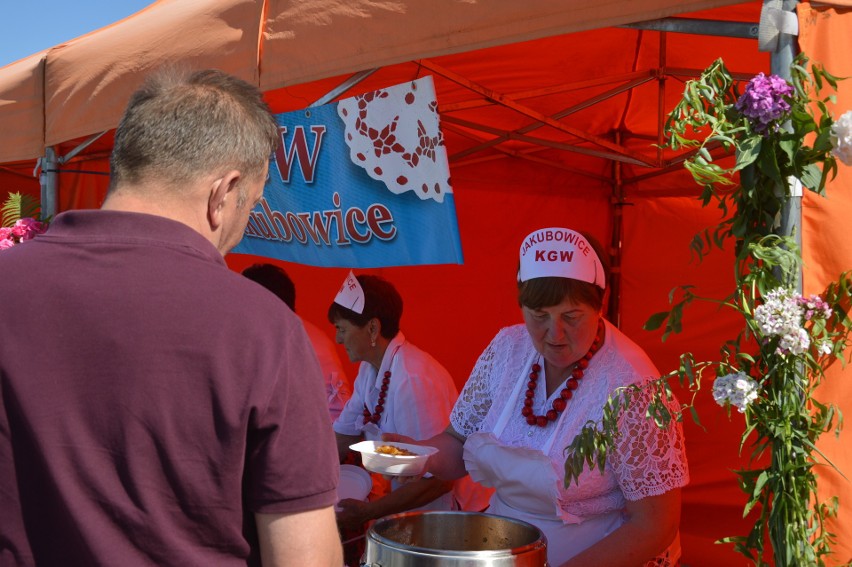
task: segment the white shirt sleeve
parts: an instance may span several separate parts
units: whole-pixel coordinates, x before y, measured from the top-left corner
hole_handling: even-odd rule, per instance
[[[417,439],[425,439],[438,434],[447,427],[449,413],[457,396],[457,391],[450,375],[434,358],[407,342],[397,355],[391,379],[390,419],[382,422],[382,430],[391,431]]]
[[[343,407],[339,415],[333,424],[334,431],[342,435],[357,436],[361,434],[363,427],[363,413],[367,378],[365,366],[369,364],[362,362],[359,367],[359,371],[354,383],[354,387],[352,395]]]
[[[512,383],[508,376],[517,376],[523,358],[523,341],[526,331],[521,324],[502,329],[481,354],[450,415],[450,422],[455,431],[466,437],[482,430],[485,419],[492,407],[493,402],[501,395],[507,395]]]

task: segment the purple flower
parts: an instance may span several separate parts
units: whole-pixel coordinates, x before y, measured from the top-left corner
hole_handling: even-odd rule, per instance
[[[749,119],[755,132],[766,135],[770,126],[777,127],[779,120],[785,118],[790,110],[789,98],[793,93],[793,87],[783,79],[776,75],[766,76],[761,73],[749,81],[744,93],[740,97],[735,105],[736,109]]]

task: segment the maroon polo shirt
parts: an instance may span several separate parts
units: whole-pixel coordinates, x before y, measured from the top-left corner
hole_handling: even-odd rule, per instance
[[[86,210],[59,214],[46,234],[0,253],[0,565],[91,565],[245,565],[259,562],[252,512],[293,513],[332,505],[336,495],[337,457],[318,363],[300,322],[280,300],[257,284],[229,270],[213,245],[186,225],[165,218],[135,213]]]

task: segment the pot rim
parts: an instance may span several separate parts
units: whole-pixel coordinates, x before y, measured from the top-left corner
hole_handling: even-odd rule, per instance
[[[371,539],[387,548],[431,556],[444,557],[467,557],[492,558],[521,555],[542,549],[546,549],[546,537],[540,529],[529,523],[518,519],[500,515],[477,512],[453,511],[411,511],[380,517],[367,531],[367,542]],[[519,525],[534,533],[538,533],[538,538],[530,543],[515,547],[490,550],[450,550],[407,544],[388,538],[376,532],[376,527],[407,517],[424,515],[437,516],[471,516],[495,518]]]

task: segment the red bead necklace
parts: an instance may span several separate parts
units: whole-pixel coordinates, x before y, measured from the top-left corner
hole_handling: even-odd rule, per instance
[[[384,372],[384,376],[378,397],[378,402],[374,409],[374,413],[371,413],[365,403],[363,411],[363,424],[372,423],[378,424],[384,409],[384,404],[388,389],[392,373],[389,370]]]
[[[599,320],[597,334],[588,352],[576,362],[571,375],[561,393],[552,403],[552,409],[548,410],[545,415],[536,416],[532,408],[538,376],[542,366],[535,362],[531,368],[528,386],[521,413],[529,425],[536,425],[540,427],[545,427],[551,422],[556,421],[560,414],[567,407],[567,403],[573,396],[573,392],[579,385],[579,380],[583,378],[585,370],[588,366],[589,362],[602,345],[603,341],[604,329],[603,321]]]

